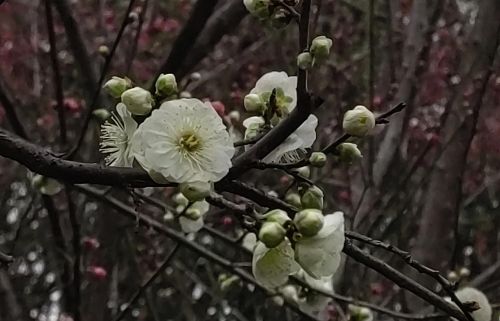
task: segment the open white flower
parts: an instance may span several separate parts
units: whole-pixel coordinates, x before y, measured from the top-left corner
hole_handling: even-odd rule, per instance
[[[277,93],[276,101],[279,114],[285,116],[295,108],[297,103],[297,77],[293,76],[289,77],[285,72],[269,72],[261,77],[256,83],[256,86],[249,93],[261,96],[264,100],[268,100],[273,90],[276,89]],[[300,160],[305,153],[305,149],[311,147],[316,139],[316,134],[315,130],[319,121],[315,115],[310,115],[302,125],[298,128],[281,144],[263,159],[263,161],[275,163],[280,162],[294,162]],[[255,116],[249,118],[243,122],[244,127],[253,134],[259,126],[264,125],[264,118]]]
[[[475,302],[479,305],[479,309],[472,312],[471,311],[471,315],[475,321],[491,321],[492,317],[492,309],[487,297],[486,297],[484,293],[474,288],[470,287],[465,287],[460,289],[455,293],[457,297],[462,303],[471,302]],[[447,299],[451,302],[451,299]]]
[[[254,250],[252,262],[252,268],[253,274],[257,282],[268,289],[273,289],[283,285],[287,282],[289,275],[297,272],[300,268],[294,260],[293,257],[293,250],[289,241],[286,238],[281,244],[274,248],[270,249],[265,246],[262,242],[258,242]]]
[[[101,136],[100,151],[105,154],[108,154],[105,159],[106,164],[112,166],[131,167],[134,159],[131,146],[131,140],[138,126],[136,122],[132,117],[131,114],[123,103],[120,103],[116,105],[117,114],[112,114],[111,118],[102,125],[101,130]]]
[[[310,237],[305,237],[296,243],[295,248],[295,259],[306,272],[311,276],[317,279],[324,277],[329,277],[333,275],[339,267],[341,259],[341,252],[343,248],[345,239],[344,234],[344,218],[342,212],[337,212],[324,216],[324,225],[317,235]]]
[[[195,219],[185,216],[179,216],[179,223],[183,232],[188,233],[195,233],[199,231],[204,225],[204,220],[203,216],[208,212],[209,208],[209,203],[205,201],[200,201],[193,203],[190,207],[190,209],[194,210],[199,212],[199,217]]]
[[[200,181],[205,182],[211,181],[216,182],[227,174],[231,165],[231,158],[234,153],[233,143],[221,119],[213,108],[196,99],[180,99],[164,102],[159,109],[153,111],[151,116],[140,125],[134,137],[133,150],[135,158],[144,169],[149,172],[152,178],[158,181],[166,181],[179,183]]]
[[[303,311],[312,314],[317,314],[325,310],[327,306],[332,299],[331,298],[314,291],[309,291],[306,295],[302,300],[298,302],[299,308]],[[323,277],[319,279],[315,279],[310,276],[305,272],[302,269],[297,276],[302,279],[308,284],[310,288],[317,290],[333,293],[333,284],[332,277]]]

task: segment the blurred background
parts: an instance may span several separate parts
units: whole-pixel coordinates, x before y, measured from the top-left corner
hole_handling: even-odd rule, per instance
[[[348,167],[331,159],[324,168],[312,170],[311,179],[324,189],[328,209],[345,211],[347,228],[410,251],[415,259],[464,284],[474,285],[486,293],[491,303],[500,302],[500,173],[500,61],[497,49],[500,39],[500,6],[498,0],[373,0],[373,13],[369,13],[369,0],[313,0],[311,35],[325,35],[333,39],[333,52],[328,63],[311,71],[310,89],[326,101],[315,113],[320,120],[314,149],[319,149],[342,135],[341,122],[344,112],[361,103],[379,114],[402,101],[409,106],[361,143],[364,159]],[[125,76],[147,89],[160,71],[175,73],[182,89],[197,98],[208,100],[225,119],[236,136],[240,136],[245,115],[242,100],[260,76],[269,71],[284,71],[294,75],[299,35],[295,23],[279,30],[266,27],[247,14],[242,0],[139,0],[131,2],[123,0],[5,0],[0,6],[0,126],[14,131],[10,101],[30,141],[62,153],[75,145],[90,106],[113,110],[113,102],[103,95],[95,95],[100,76],[125,18],[125,29],[104,77]],[[175,229],[179,226],[164,215],[173,205],[173,188],[147,188],[135,194],[125,190],[89,186],[64,189],[52,196],[42,195],[31,185],[32,175],[22,165],[0,157],[0,250],[13,256],[15,261],[0,268],[0,320],[114,320],[142,283],[161,265],[176,243],[124,216],[101,197],[108,196]],[[249,284],[234,277],[229,269],[181,246],[165,269],[124,316],[122,320],[297,320],[301,317]],[[336,275],[335,292],[399,311],[422,311],[423,303],[360,264],[347,259],[341,272]],[[206,228],[188,238],[246,269],[251,257],[238,246],[243,230],[231,211],[212,208],[206,220]],[[277,171],[251,171],[244,180],[266,192],[284,195],[291,178]],[[97,144],[101,120],[93,117],[75,160],[103,163]],[[441,294],[432,280],[410,270],[399,257],[372,248],[374,254]],[[68,139],[60,139],[57,108],[58,99],[62,100]],[[341,306],[331,303],[321,320],[338,320]],[[58,94],[53,57],[58,63],[62,96]],[[54,31],[55,54],[51,56],[50,29]],[[376,314],[375,319],[385,320],[392,317]]]

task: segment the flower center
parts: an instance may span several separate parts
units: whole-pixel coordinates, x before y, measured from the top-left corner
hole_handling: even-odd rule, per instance
[[[187,133],[187,134],[182,135],[178,143],[180,147],[186,151],[191,152],[193,152],[197,150],[201,147],[201,142],[197,136],[195,134],[191,133]]]

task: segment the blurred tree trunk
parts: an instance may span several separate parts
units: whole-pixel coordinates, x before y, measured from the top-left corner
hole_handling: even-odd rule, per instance
[[[445,120],[441,134],[440,143],[444,151],[432,170],[422,212],[420,227],[413,250],[414,257],[425,264],[444,270],[448,267],[453,254],[453,247],[456,240],[453,236],[459,209],[462,192],[462,181],[470,145],[475,133],[478,116],[490,76],[498,45],[500,28],[500,0],[484,0],[479,2],[479,10],[476,22],[467,39],[461,61],[459,75],[461,83],[451,101],[449,113]]]

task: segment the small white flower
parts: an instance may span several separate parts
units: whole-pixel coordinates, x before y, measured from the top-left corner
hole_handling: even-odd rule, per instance
[[[295,244],[295,259],[306,272],[311,276],[317,279],[324,277],[330,277],[336,272],[340,264],[341,254],[344,244],[344,218],[342,212],[337,212],[324,216],[324,224],[321,230],[315,236],[302,239]]]
[[[310,115],[303,124],[299,127],[281,144],[263,159],[264,162],[270,162],[274,163],[283,162],[285,163],[299,161],[305,154],[305,149],[311,147],[316,139],[316,134],[315,130],[319,121],[316,116]],[[295,108],[297,103],[297,77],[293,76],[289,77],[285,72],[271,72],[264,75],[256,82],[256,86],[250,92],[250,94],[255,94],[268,99],[274,89],[281,91],[277,96],[277,108],[281,115],[285,116]],[[246,138],[255,134],[256,129],[265,124],[264,118],[255,116],[249,118],[243,122],[244,127],[247,128]]]
[[[186,233],[194,233],[199,231],[204,225],[204,221],[203,216],[208,212],[209,208],[209,203],[205,201],[194,202],[190,207],[190,209],[197,210],[201,214],[198,218],[194,220],[188,217],[184,216],[179,216],[179,223],[182,230]]]
[[[258,242],[254,250],[252,262],[252,268],[253,274],[257,282],[268,289],[273,289],[283,285],[287,282],[289,275],[297,272],[300,268],[294,260],[293,250],[289,241],[286,239],[278,246],[271,249],[267,248],[262,242]]]
[[[231,165],[231,158],[234,153],[233,143],[222,121],[213,108],[196,99],[180,99],[164,102],[159,109],[153,111],[151,116],[140,125],[134,137],[134,156],[139,163],[150,175],[155,180],[181,183],[186,182],[214,182],[218,181],[227,174]]]
[[[116,107],[117,113],[119,115],[113,114],[110,119],[101,126],[101,136],[100,151],[105,154],[108,154],[105,159],[107,165],[112,166],[131,167],[134,159],[134,157],[131,151],[131,140],[137,128],[137,124],[123,103],[119,103]]]
[[[487,297],[480,291],[474,288],[470,287],[464,287],[456,292],[456,296],[462,303],[471,302],[475,302],[479,305],[479,309],[472,312],[471,311],[471,315],[475,321],[491,321],[492,317],[492,309]]]

